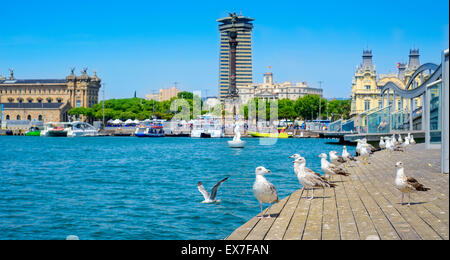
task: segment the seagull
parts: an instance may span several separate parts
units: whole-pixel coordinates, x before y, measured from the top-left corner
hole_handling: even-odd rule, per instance
[[[348,162],[351,161],[356,161],[356,160],[349,152],[348,154],[347,147],[345,146],[343,146],[342,156],[346,161],[345,167],[348,167]]]
[[[403,143],[403,140],[400,133],[399,135],[398,142],[401,143]]]
[[[372,145],[368,143],[367,144],[367,140],[365,137],[362,141],[362,145],[364,145],[368,147],[369,149],[369,153],[371,154],[382,149],[378,148],[378,149],[376,148]]]
[[[384,141],[384,137],[380,137],[380,140],[379,145],[380,149],[386,149],[386,143]]]
[[[327,156],[325,153],[321,153],[318,157],[322,158],[321,159],[321,168],[324,173],[330,176],[333,175],[340,175],[347,176],[350,174],[347,172],[342,168],[331,163],[327,161]]]
[[[403,163],[400,161],[395,164],[396,169],[395,187],[398,189],[402,192],[402,203],[400,204],[404,205],[403,200],[404,202],[404,194],[408,192],[409,198],[409,202],[408,204],[410,207],[411,203],[411,193],[417,191],[426,191],[430,190],[430,188],[426,188],[423,184],[421,184],[415,179],[411,177],[406,176],[404,172],[404,170]]]
[[[405,138],[405,140],[401,145],[401,146],[404,150],[405,151],[406,151],[406,147],[410,145],[410,139],[409,138]]]
[[[296,159],[293,163],[294,163],[294,171],[300,183],[303,187],[307,189],[307,198],[309,194],[309,189],[312,189],[312,197],[308,198],[308,200],[312,200],[314,197],[314,188],[333,188],[337,185],[331,184],[324,178],[318,173],[313,171],[305,166],[306,162],[305,158],[301,157]]]
[[[410,138],[409,142],[410,140],[410,144],[415,145],[416,144],[416,140],[415,142],[413,135],[411,135]]]
[[[368,165],[369,163],[368,164],[368,159],[370,154],[370,150],[369,146],[365,145],[363,145],[360,150],[361,154],[360,153],[361,159],[362,166],[363,165]]]
[[[345,158],[344,158],[341,156],[337,155],[337,151],[330,151],[329,154],[331,163],[338,165],[346,162]]]
[[[397,141],[395,137],[395,134],[393,134],[391,140],[392,143],[395,147],[397,145]]]
[[[203,196],[204,197],[204,201],[201,203],[216,203],[220,202],[220,200],[216,200],[217,191],[220,185],[228,179],[230,177],[226,177],[215,184],[211,190],[211,194],[208,193],[204,187],[202,183],[203,182],[198,182],[198,189]]]
[[[261,212],[261,216],[257,218],[271,218],[271,216],[264,217],[262,207],[264,202],[265,203],[270,203],[279,202],[277,192],[273,184],[268,181],[267,180],[264,176],[264,174],[269,173],[271,171],[267,169],[262,166],[260,166],[255,169],[255,174],[256,176],[255,181],[253,185],[253,191],[254,195],[259,202],[260,204]]]
[[[359,156],[360,155],[360,151],[362,143],[362,140],[360,139],[356,139],[357,143],[356,148],[356,156]]]

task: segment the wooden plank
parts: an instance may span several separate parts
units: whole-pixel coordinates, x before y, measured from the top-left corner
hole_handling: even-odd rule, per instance
[[[339,225],[340,235],[341,239],[346,240],[356,240],[360,239],[357,224],[355,219],[346,193],[344,187],[341,183],[337,183],[338,186],[335,189],[335,197],[337,206],[337,210],[339,221]],[[341,181],[344,178],[340,178]]]
[[[321,239],[322,230],[323,202],[323,196],[323,192],[315,191],[315,199],[309,200],[310,208],[304,232],[302,238],[304,240],[317,240]],[[312,196],[312,192],[311,190],[309,196]]]
[[[366,183],[367,186],[371,184],[367,184],[367,180],[361,175],[362,171],[361,167],[355,167],[354,171],[356,175],[359,179],[359,182],[354,181],[354,187],[372,220],[380,237],[380,239],[385,240],[396,240],[401,239],[382,210],[379,205],[374,199],[378,194],[376,191],[373,195],[367,191],[363,183]]]
[[[341,239],[339,227],[338,212],[337,208],[334,188],[327,188],[329,189],[324,189],[323,194],[323,202],[324,202],[323,206],[322,229],[322,240],[339,240]]]
[[[276,219],[264,239],[267,240],[279,240],[283,239],[283,237],[290,222],[294,214],[297,207],[303,190],[300,189],[292,193],[290,197],[279,216]]]
[[[360,199],[354,189],[353,184],[354,180],[358,178],[353,173],[351,176],[344,178],[341,178],[345,180],[341,183],[344,187],[355,219],[358,227],[358,231],[360,236],[360,239],[364,240],[369,239],[379,239],[379,234],[378,234],[374,225],[369,215]]]
[[[302,194],[301,193],[300,199],[294,214],[288,227],[283,238],[285,240],[300,240],[302,237],[306,223],[306,220],[308,216],[310,208],[310,203],[306,199],[306,193],[304,190]]]
[[[392,183],[387,183],[383,184],[379,179],[383,180],[382,176],[379,176],[380,169],[386,169],[381,162],[377,164],[377,171],[372,171],[371,173],[379,178],[372,178],[373,182],[383,194],[388,201],[392,204],[408,223],[408,224],[412,226],[418,235],[423,239],[427,240],[431,240],[440,239],[440,236],[431,228],[408,206],[400,205],[400,201],[395,203],[395,197],[400,198],[401,194],[395,188]],[[397,196],[392,192],[396,191],[400,194]]]
[[[280,201],[269,208],[268,209],[266,214],[268,214],[272,216],[271,218],[267,218],[261,219],[260,220],[253,228],[245,239],[246,240],[263,240],[267,233],[270,228],[276,219],[280,214],[284,206],[288,200],[290,196],[288,196]]]

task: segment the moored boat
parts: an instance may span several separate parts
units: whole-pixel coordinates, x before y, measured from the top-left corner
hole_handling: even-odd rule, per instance
[[[74,121],[76,122],[72,122],[67,133],[67,137],[83,137],[94,136],[98,136],[98,129],[97,129],[93,126],[87,123],[78,121]]]
[[[155,125],[153,124],[149,126],[141,126],[136,128],[135,132],[135,136],[138,137],[164,137],[164,133],[163,126],[161,125]]]
[[[37,127],[30,127],[29,131],[25,133],[25,136],[40,136],[40,134],[41,130]]]
[[[40,132],[40,136],[47,137],[67,137],[67,134],[70,129],[71,123],[65,122],[49,122],[44,125],[44,130]]]
[[[264,138],[287,138],[291,137],[291,135],[285,132],[286,127],[282,127],[278,128],[278,133],[265,133],[254,131],[248,131],[248,133],[250,136]]]

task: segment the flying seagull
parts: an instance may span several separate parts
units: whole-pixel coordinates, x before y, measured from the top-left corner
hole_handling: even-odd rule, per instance
[[[261,216],[257,218],[271,218],[271,216],[264,217],[262,207],[263,207],[263,203],[270,203],[279,202],[277,192],[273,184],[268,181],[267,180],[264,176],[264,174],[269,173],[271,171],[262,166],[260,166],[255,169],[255,176],[256,174],[255,181],[253,187],[253,191],[254,195],[259,202],[260,204],[261,212]]]
[[[305,158],[301,157],[294,160],[294,171],[300,183],[303,187],[307,189],[307,198],[309,194],[309,189],[312,189],[312,196],[307,200],[312,200],[314,197],[314,188],[333,188],[337,185],[333,184],[330,184],[326,179],[322,177],[317,173],[306,167],[305,168],[306,162]]]
[[[396,169],[395,187],[398,189],[402,192],[402,205],[404,205],[403,201],[404,199],[404,193],[408,193],[409,198],[409,202],[408,204],[410,207],[411,203],[411,194],[412,192],[421,191],[426,191],[430,190],[430,188],[426,188],[423,184],[419,183],[415,178],[409,177],[405,175],[404,170],[403,163],[400,161],[395,164]]]
[[[203,182],[198,182],[198,189],[203,196],[205,200],[201,203],[216,203],[220,202],[220,200],[216,200],[217,191],[220,185],[228,179],[230,177],[226,177],[215,184],[211,190],[211,194],[208,193],[204,187],[202,183]]]

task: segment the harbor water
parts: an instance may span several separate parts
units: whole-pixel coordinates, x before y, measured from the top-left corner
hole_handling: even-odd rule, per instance
[[[108,137],[68,138],[51,138],[12,136],[2,136],[0,140],[0,239],[64,239],[69,235],[75,235],[82,239],[223,239],[244,223],[260,212],[259,205],[252,193],[252,187],[255,176],[254,171],[257,166],[264,166],[273,172],[265,177],[276,186],[280,200],[301,187],[294,173],[292,159],[287,157],[297,152],[306,158],[308,167],[321,173],[319,154],[331,150],[342,151],[341,145],[327,143],[327,139],[278,139],[274,145],[261,145],[258,138],[243,139],[248,142],[244,149],[230,149],[227,144],[229,138],[215,139]],[[222,201],[218,204],[202,204],[203,198],[197,189],[197,182],[202,181],[208,192],[217,181],[228,176],[228,180],[219,188],[217,199]],[[348,147],[349,152],[354,153],[354,147]]]

